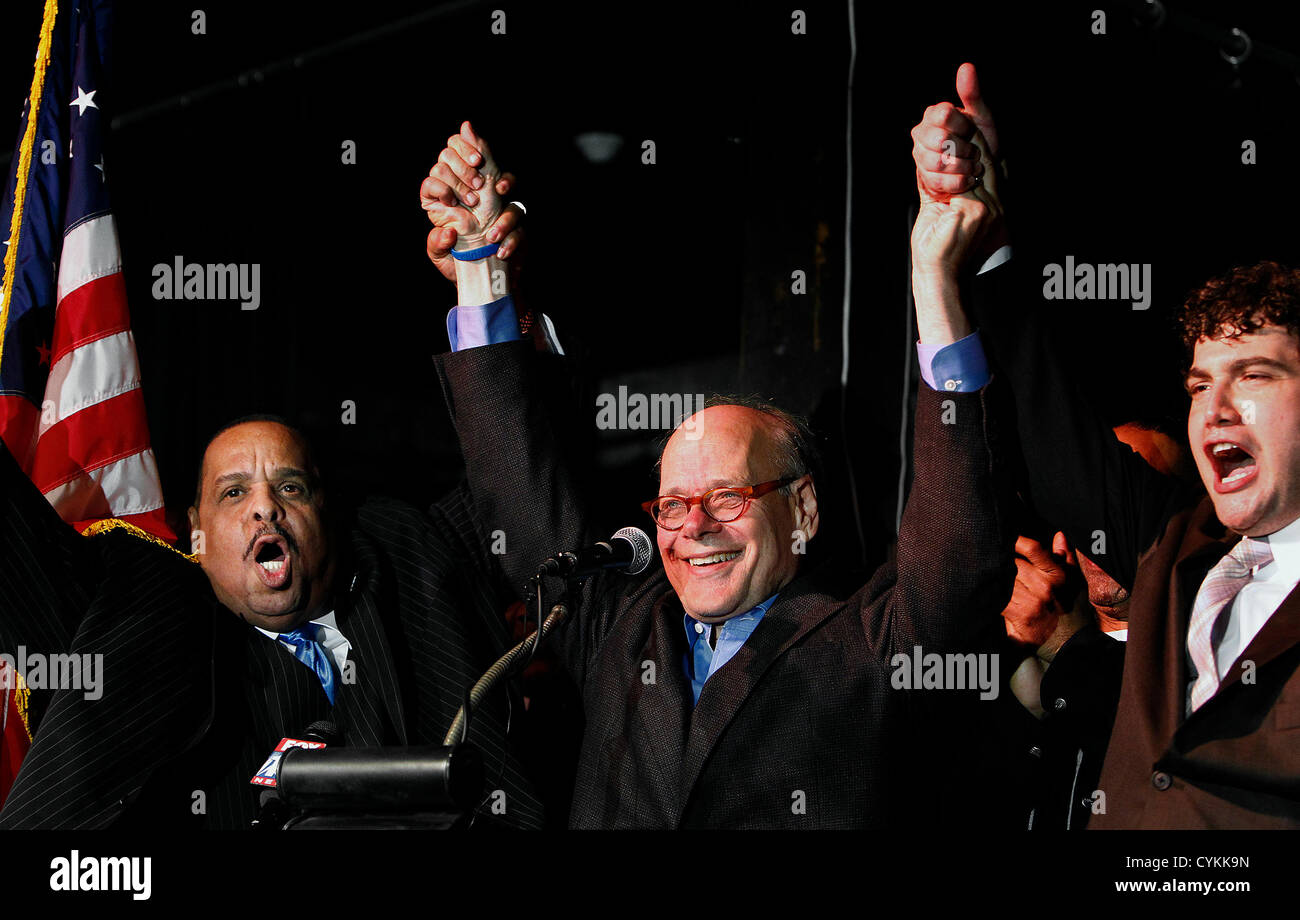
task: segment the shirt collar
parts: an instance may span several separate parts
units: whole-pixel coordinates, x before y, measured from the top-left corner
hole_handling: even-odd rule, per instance
[[[324,627],[328,630],[334,630],[338,631],[337,621],[335,611],[331,610],[326,614],[309,622],[312,624]],[[274,631],[264,629],[260,627],[254,627],[260,632],[269,638],[273,639],[277,639],[281,634]],[[324,637],[318,634],[318,641],[323,641]]]
[[[729,618],[719,624],[719,641],[723,637],[746,640],[776,600],[778,595],[773,593],[769,598],[742,614]],[[695,628],[697,621],[688,614],[683,615],[683,626],[687,636],[689,646],[693,647],[697,638],[704,634]]]
[[[1280,573],[1292,579],[1300,578],[1300,518],[1266,537],[1275,564]]]

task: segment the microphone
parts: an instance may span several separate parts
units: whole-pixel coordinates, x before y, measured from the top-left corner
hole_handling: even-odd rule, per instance
[[[302,734],[302,740],[306,741],[319,742],[327,746],[331,745],[340,746],[345,743],[342,735],[335,723],[325,720],[321,720],[311,723]]]
[[[278,785],[281,764],[284,754],[292,748],[302,748],[313,750],[325,748],[331,745],[339,746],[344,743],[342,734],[334,723],[326,720],[320,720],[310,724],[303,732],[301,738],[283,737],[252,779],[251,784],[268,789],[275,789]]]
[[[624,527],[618,531],[607,541],[599,542],[574,552],[559,553],[545,561],[539,568],[539,574],[555,575],[573,578],[585,577],[603,570],[621,569],[632,575],[639,574],[648,567],[654,553],[653,544],[645,532],[636,527]]]
[[[310,724],[301,734],[301,738],[283,738],[250,781],[252,785],[261,787],[257,817],[252,822],[251,827],[261,829],[278,829],[285,825],[289,817],[289,811],[281,795],[280,776],[285,753],[293,748],[316,750],[325,749],[331,745],[340,746],[344,743],[342,734],[334,723],[326,720],[319,720]]]

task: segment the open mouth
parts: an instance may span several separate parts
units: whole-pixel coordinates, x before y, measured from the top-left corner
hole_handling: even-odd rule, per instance
[[[1205,445],[1205,452],[1211,463],[1215,472],[1215,491],[1221,493],[1230,492],[1242,488],[1251,482],[1258,475],[1258,467],[1254,457],[1237,443],[1225,441]]]
[[[742,553],[738,551],[720,552],[705,556],[686,559],[692,568],[707,568],[727,563],[739,557]]]
[[[254,546],[252,560],[257,567],[264,583],[269,587],[282,587],[288,580],[291,569],[287,541],[279,535],[266,535],[258,539]]]

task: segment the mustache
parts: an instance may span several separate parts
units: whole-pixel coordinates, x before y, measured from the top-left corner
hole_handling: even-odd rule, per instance
[[[298,553],[298,545],[292,534],[280,525],[272,525],[261,530],[252,537],[246,550],[245,558],[251,554],[256,543],[262,536],[271,535],[276,535],[284,539],[289,552]]]

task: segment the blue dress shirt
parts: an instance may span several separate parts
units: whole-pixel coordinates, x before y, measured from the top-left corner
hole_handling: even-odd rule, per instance
[[[706,681],[729,661],[740,649],[777,598],[775,594],[749,611],[719,624],[716,648],[711,647],[707,635],[711,627],[684,614],[683,620],[689,650],[684,656],[683,663],[686,676],[691,682],[694,702],[697,704]]]

